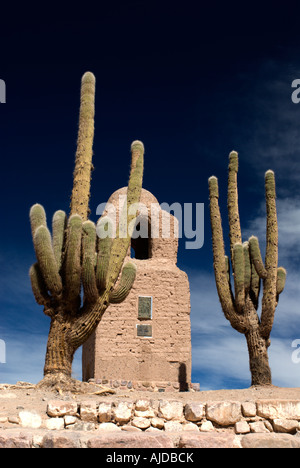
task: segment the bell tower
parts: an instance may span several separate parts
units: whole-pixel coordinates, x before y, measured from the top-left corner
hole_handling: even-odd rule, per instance
[[[114,387],[142,389],[157,391],[187,391],[191,385],[191,338],[190,315],[190,292],[187,274],[177,267],[178,235],[178,222],[176,218],[160,208],[158,201],[149,191],[142,189],[140,203],[142,208],[139,212],[135,233],[128,256],[137,266],[137,275],[131,291],[125,301],[120,304],[110,304],[95,332],[83,346],[83,380],[95,379],[99,383]],[[108,202],[115,206],[118,215],[120,197],[125,196],[127,188],[122,188],[113,193]]]

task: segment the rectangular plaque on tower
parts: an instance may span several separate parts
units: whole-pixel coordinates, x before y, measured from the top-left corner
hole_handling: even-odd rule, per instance
[[[152,296],[139,296],[138,305],[138,318],[141,319],[152,319]]]
[[[137,336],[142,337],[152,337],[152,325],[142,325],[138,324],[137,327]]]

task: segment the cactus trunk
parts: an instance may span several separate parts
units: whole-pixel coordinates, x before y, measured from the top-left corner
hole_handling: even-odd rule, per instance
[[[51,321],[46,353],[44,371],[44,375],[63,374],[67,377],[71,377],[73,357],[75,352],[75,349],[68,342],[66,335],[66,328],[65,323],[60,321],[56,319],[52,319]]]
[[[268,342],[263,338],[259,332],[258,328],[249,330],[249,331],[246,335],[247,344],[248,348],[250,369],[251,375],[251,386],[268,385],[272,385],[272,379],[271,372],[269,364],[268,351]]]

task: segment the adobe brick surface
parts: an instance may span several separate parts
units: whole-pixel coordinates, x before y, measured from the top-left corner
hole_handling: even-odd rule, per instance
[[[150,240],[149,247],[149,258],[144,260],[132,259],[136,264],[138,268],[137,276],[133,288],[124,303],[110,305],[103,317],[96,331],[83,346],[83,379],[87,380],[91,378],[119,382],[118,386],[122,386],[122,381],[141,382],[170,382],[173,391],[175,382],[191,384],[191,340],[190,317],[190,289],[187,275],[176,266],[177,261],[178,239],[174,233],[178,228],[177,218],[159,209],[159,219],[170,224],[170,238],[163,238],[162,222],[159,223],[159,237]],[[152,319],[138,319],[138,306],[139,296],[152,296]],[[141,198],[141,202],[147,207],[149,227],[157,221],[151,219],[151,204],[158,204],[157,199],[147,190],[143,189]],[[152,337],[137,336],[137,325],[148,325],[152,325]],[[119,195],[126,193],[126,189],[120,189],[111,196],[109,203],[114,203],[118,211]],[[178,384],[178,389],[183,390]]]

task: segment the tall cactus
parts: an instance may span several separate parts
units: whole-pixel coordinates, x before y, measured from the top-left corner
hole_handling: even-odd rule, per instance
[[[218,179],[213,176],[209,179],[210,207],[215,276],[217,289],[221,305],[226,318],[234,329],[245,335],[249,352],[250,368],[252,379],[252,385],[270,385],[272,381],[268,357],[268,348],[270,344],[270,335],[273,325],[275,310],[279,299],[279,295],[284,289],[286,277],[286,271],[283,267],[278,268],[278,230],[276,206],[275,175],[273,171],[267,171],[265,175],[265,186],[267,217],[265,265],[263,262],[257,237],[253,236],[247,241],[242,244],[242,238],[238,202],[237,174],[238,170],[238,154],[233,151],[229,157],[228,188],[228,210],[231,263],[234,281],[234,292],[233,292],[230,279],[230,260],[225,255],[222,224],[218,200],[219,196]],[[262,308],[261,317],[257,313],[259,302],[259,296],[262,281],[263,287]]]
[[[49,385],[70,378],[74,353],[88,338],[97,326],[110,303],[122,302],[129,293],[134,281],[136,273],[135,265],[129,262],[122,268],[130,243],[130,232],[124,237],[118,236],[118,230],[115,238],[98,238],[95,224],[88,219],[92,157],[92,150],[94,127],[94,113],[95,79],[93,74],[88,72],[82,78],[78,142],[75,167],[70,216],[60,210],[54,214],[52,222],[52,235],[47,226],[45,210],[41,205],[37,204],[30,209],[30,218],[33,241],[37,261],[30,269],[30,276],[33,292],[37,303],[44,306],[44,311],[51,319],[42,385]],[[130,204],[139,202],[142,185],[144,150],[143,144],[138,140],[131,144],[132,161],[127,194],[127,209]],[[126,204],[123,215],[127,217]],[[127,218],[128,225],[133,216]],[[81,298],[81,285],[83,289],[83,298]]]

